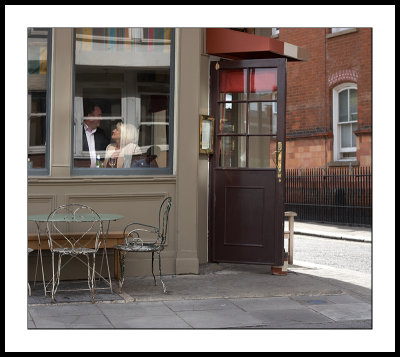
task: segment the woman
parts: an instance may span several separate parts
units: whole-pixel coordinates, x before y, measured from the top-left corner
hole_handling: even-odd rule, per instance
[[[132,155],[137,155],[142,154],[140,147],[137,145],[138,139],[138,131],[136,127],[131,124],[126,124],[119,122],[116,127],[112,132],[112,136],[111,138],[114,142],[114,143],[107,145],[104,163],[104,167],[111,167],[110,162],[111,159],[116,159],[116,168],[123,168],[130,167],[131,163]]]

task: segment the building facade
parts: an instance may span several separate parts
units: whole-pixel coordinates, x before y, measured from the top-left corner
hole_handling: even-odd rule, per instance
[[[372,148],[372,28],[280,28],[272,37],[309,49],[309,60],[305,62],[297,62],[288,63],[287,70],[287,145],[286,168],[317,168],[337,166],[371,166]]]
[[[28,28],[28,215],[49,212],[60,205],[75,202],[84,203],[99,211],[123,215],[123,219],[111,223],[110,232],[121,232],[126,224],[133,221],[156,224],[159,204],[167,195],[172,197],[167,243],[163,255],[163,273],[168,274],[199,273],[199,264],[209,261],[209,156],[199,152],[199,116],[210,114],[210,64],[221,59],[230,60],[229,56],[218,55],[207,50],[207,30],[202,28]],[[286,137],[286,168],[355,163],[367,166],[371,161],[371,31],[367,29],[349,30],[347,34],[331,34],[329,29],[251,29],[257,46],[264,38],[279,37],[267,41],[268,49],[256,55],[293,59],[287,63]],[[151,271],[150,256],[132,254],[127,256],[126,275],[148,275]],[[309,51],[308,62],[298,62],[297,54],[301,52],[298,46]],[[28,222],[28,235],[36,232],[35,223]],[[353,51],[346,57],[342,56],[343,47]],[[45,254],[44,265],[50,266],[50,256]],[[273,104],[268,106],[271,118],[275,115]],[[256,52],[247,51],[244,55],[251,58]],[[108,259],[112,262],[113,256],[111,248]],[[130,140],[136,144],[123,145]]]

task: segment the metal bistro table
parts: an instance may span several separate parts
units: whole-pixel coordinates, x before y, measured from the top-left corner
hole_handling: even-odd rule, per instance
[[[103,251],[103,255],[100,269],[100,273],[102,270],[104,255],[106,261],[108,276],[108,282],[98,271],[94,272],[109,285],[112,293],[112,285],[110,272],[107,253],[106,247],[106,243],[109,231],[110,222],[119,220],[125,217],[117,214],[98,213],[102,222],[108,222],[106,232],[103,231],[102,235],[103,245],[104,243]],[[44,289],[44,295],[48,292],[44,274],[41,239],[40,223],[47,223],[50,214],[39,214],[37,215],[28,215],[28,221],[32,221],[36,223],[37,228],[38,250],[40,259],[40,263],[42,272],[42,277]],[[55,216],[52,221],[63,221],[69,223],[78,222],[72,215],[70,217],[66,217],[63,214],[62,217]],[[94,215],[88,215],[82,219],[82,214],[79,217],[79,222],[86,222],[90,222],[94,220]],[[100,289],[105,289],[103,288],[97,288]]]

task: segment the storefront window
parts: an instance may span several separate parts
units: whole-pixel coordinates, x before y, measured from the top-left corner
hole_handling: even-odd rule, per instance
[[[50,95],[49,84],[50,62],[50,30],[42,28],[28,28],[27,55],[28,87],[28,151],[28,169],[30,174],[34,174],[47,173],[47,147],[49,128],[49,111]]]
[[[172,104],[171,66],[173,55],[173,30],[166,28],[77,28],[75,32],[75,75],[73,164],[76,173],[84,172],[88,169],[95,174],[121,174],[166,173],[172,171],[171,135],[172,117]]]

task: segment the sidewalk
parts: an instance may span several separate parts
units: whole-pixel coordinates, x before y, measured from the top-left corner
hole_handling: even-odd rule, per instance
[[[244,264],[212,263],[201,265],[199,275],[166,275],[163,279],[167,287],[167,294],[163,294],[161,285],[154,286],[152,277],[128,277],[120,294],[115,281],[113,294],[108,290],[96,296],[96,303],[92,305],[86,291],[85,301],[65,303],[28,304],[28,329],[283,329],[372,329],[371,298],[371,276],[367,274],[297,261],[294,256],[294,264],[288,266],[287,276],[272,275],[270,266]],[[295,234],[303,234],[325,236],[338,239],[354,239],[366,241],[371,238],[370,230],[326,226],[295,222]]]
[[[294,234],[298,234],[312,236],[335,239],[339,239],[355,241],[370,242],[372,241],[372,228],[341,225],[326,224],[318,223],[300,222],[295,219],[294,228]],[[285,222],[285,227],[287,227],[287,222]]]

